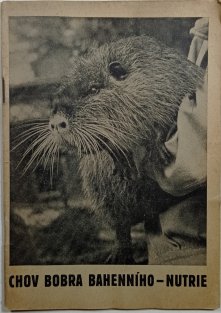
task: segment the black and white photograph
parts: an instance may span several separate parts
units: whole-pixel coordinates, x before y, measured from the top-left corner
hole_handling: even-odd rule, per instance
[[[206,265],[207,245],[207,156],[207,89],[208,37],[209,19],[200,17],[186,18],[90,18],[47,16],[18,16],[9,18],[10,150],[10,265],[124,264],[129,265]]]
[[[220,6],[215,0],[93,1],[5,1],[2,6],[2,87],[3,95],[2,126],[3,162],[2,167],[3,225],[4,295],[3,309],[19,311],[38,310],[69,310],[128,309],[132,310],[215,309],[220,306],[220,159],[221,143],[220,34]]]

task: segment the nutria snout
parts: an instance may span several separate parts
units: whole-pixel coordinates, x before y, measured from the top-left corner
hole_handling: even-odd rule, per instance
[[[49,125],[49,129],[53,132],[61,132],[66,133],[64,132],[68,131],[69,125],[68,119],[61,115],[54,115],[54,116],[50,118]]]

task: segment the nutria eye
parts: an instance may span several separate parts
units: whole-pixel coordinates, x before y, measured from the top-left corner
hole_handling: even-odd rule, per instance
[[[99,87],[93,86],[92,86],[89,91],[90,94],[95,95],[99,93],[100,89]]]
[[[109,70],[111,75],[118,80],[124,80],[126,78],[127,74],[126,70],[125,70],[119,62],[115,61],[109,64]]]

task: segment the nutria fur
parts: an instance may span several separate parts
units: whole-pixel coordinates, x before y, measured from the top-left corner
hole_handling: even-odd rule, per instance
[[[70,72],[62,81],[53,100],[53,113],[50,119],[47,139],[50,152],[54,158],[59,148],[67,146],[69,150],[76,149],[80,159],[80,170],[84,191],[93,201],[93,209],[100,214],[116,228],[118,242],[120,247],[110,262],[115,263],[133,263],[130,236],[130,228],[132,224],[144,219],[149,220],[160,210],[165,208],[172,198],[167,195],[149,178],[145,172],[137,168],[134,155],[139,147],[145,147],[145,162],[152,161],[156,167],[160,167],[170,161],[170,157],[166,151],[163,144],[171,127],[175,123],[179,106],[185,95],[193,93],[203,80],[203,71],[173,50],[147,36],[141,36],[124,39],[104,45],[92,51],[87,55],[76,59]]]

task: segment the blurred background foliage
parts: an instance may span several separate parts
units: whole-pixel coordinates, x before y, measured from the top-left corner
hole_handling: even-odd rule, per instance
[[[181,19],[161,19],[157,18],[147,19],[125,19],[119,18],[111,19],[107,18],[103,19],[87,18],[47,17],[10,17],[10,81],[11,85],[29,83],[39,78],[50,79],[55,79],[59,78],[66,73],[70,66],[72,58],[82,54],[93,41],[101,44],[124,37],[142,35],[142,34],[153,36],[162,42],[178,50],[186,56],[191,39],[189,33],[190,28],[193,26],[196,19],[191,18]]]
[[[15,138],[24,129],[22,125],[27,121],[43,117],[47,118],[50,114],[50,98],[53,93],[53,84],[58,81],[70,68],[75,57],[84,54],[91,45],[98,45],[129,36],[150,35],[167,45],[176,49],[186,57],[188,52],[191,40],[189,33],[195,22],[195,18],[176,19],[162,18],[147,19],[105,18],[101,19],[93,18],[41,17],[11,17],[9,22],[10,56],[10,119],[11,123],[10,138],[11,153],[10,158],[11,235],[11,264],[60,264],[103,263],[110,252],[114,239],[114,233],[105,225],[105,221],[99,222],[90,211],[90,199],[85,198],[81,190],[81,181],[78,172],[78,161],[74,155],[63,155],[58,165],[58,170],[53,177],[53,181],[51,185],[49,170],[40,166],[34,171],[29,171],[23,176],[22,168],[25,164],[17,165],[31,141],[27,141],[14,150]],[[139,224],[134,228],[132,234],[135,256],[138,263],[147,263],[147,255],[143,225]]]

